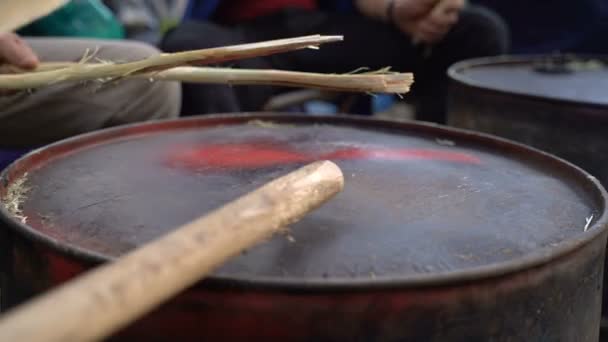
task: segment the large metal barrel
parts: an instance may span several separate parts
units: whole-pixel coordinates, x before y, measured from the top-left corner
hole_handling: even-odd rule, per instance
[[[564,158],[589,172],[600,180],[604,185],[608,185],[608,69],[606,56],[558,55],[539,55],[535,56],[504,56],[463,61],[452,66],[448,72],[451,81],[448,111],[448,123],[452,126],[488,133],[521,142]],[[608,292],[604,293],[605,331],[608,338]]]
[[[346,177],[345,189],[337,197],[281,234],[227,263],[210,276],[113,337],[118,340],[250,340],[263,339],[327,341],[598,341],[603,269],[607,234],[606,191],[593,177],[565,161],[525,146],[483,134],[418,123],[399,123],[361,118],[257,114],[195,118],[124,126],[72,138],[32,152],[11,165],[0,177],[2,302],[6,310],[99,264],[114,258],[274,178],[313,160],[330,159],[339,164]]]
[[[608,130],[608,68],[605,64],[608,58],[600,56],[588,56],[543,55],[537,56],[505,56],[468,60],[453,65],[448,72],[450,79],[450,93],[448,109],[448,125],[484,132],[521,142],[559,156],[581,167],[599,179],[604,184],[608,184],[608,140],[605,135]]]

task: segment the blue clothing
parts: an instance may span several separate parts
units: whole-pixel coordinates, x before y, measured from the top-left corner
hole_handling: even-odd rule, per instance
[[[218,8],[221,0],[190,0],[184,17],[185,19],[206,20],[210,19]],[[355,10],[355,8],[352,0],[319,0],[319,5],[324,9],[342,12],[351,12]]]

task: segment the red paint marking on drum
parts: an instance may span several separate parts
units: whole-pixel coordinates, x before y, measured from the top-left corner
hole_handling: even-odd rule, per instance
[[[481,163],[477,157],[464,153],[452,152],[440,150],[422,149],[368,149],[352,148],[350,149],[338,150],[332,153],[323,156],[323,159],[340,160],[359,160],[363,159],[372,160],[396,160],[400,161],[407,160],[426,160],[447,161],[476,164]]]
[[[471,164],[479,164],[480,160],[475,156],[464,153],[430,149],[421,149],[353,148],[341,149],[325,154],[317,155],[302,153],[283,147],[275,146],[244,144],[226,144],[224,145],[209,145],[205,146],[180,148],[168,157],[168,163],[173,166],[232,168],[252,168],[302,162],[310,162],[322,159],[335,160],[370,160],[403,161],[423,160],[436,161],[444,161]]]
[[[306,155],[283,149],[245,144],[236,144],[232,145],[214,145],[195,148],[184,149],[172,156],[169,160],[174,163],[196,166],[227,167],[260,167],[269,166],[277,164],[284,164],[309,161],[310,157]]]

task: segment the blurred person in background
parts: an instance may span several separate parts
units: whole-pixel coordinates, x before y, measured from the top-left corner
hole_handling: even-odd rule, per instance
[[[150,82],[146,80],[123,80],[102,86],[94,82],[66,82],[26,91],[0,91],[0,149],[27,148],[44,145],[68,137],[108,127],[151,120],[173,118],[178,116],[181,108],[181,89],[178,82]],[[19,32],[37,37],[23,37],[14,33],[0,33],[0,66],[10,66],[25,69],[34,69],[42,62],[78,62],[87,54],[94,54],[93,61],[97,59],[120,62],[143,59],[160,52],[152,45],[122,39],[122,29],[102,3],[94,0],[71,1],[49,15],[23,28]]]
[[[324,45],[318,50],[304,50],[266,57],[234,62],[227,65],[244,68],[267,68],[328,73],[347,73],[364,66],[373,70],[388,67],[401,72],[414,72],[415,82],[412,92],[417,119],[441,123],[445,122],[445,111],[447,88],[446,70],[453,62],[474,57],[498,55],[507,51],[509,41],[507,29],[499,17],[484,8],[466,5],[464,0],[444,0],[444,11],[432,11],[438,0],[253,0],[195,0],[190,2],[185,20],[167,34],[161,44],[163,50],[173,52],[315,34],[344,35],[344,42]],[[238,87],[183,84],[184,96],[183,113],[187,115],[223,112],[256,111],[279,90],[272,87]]]

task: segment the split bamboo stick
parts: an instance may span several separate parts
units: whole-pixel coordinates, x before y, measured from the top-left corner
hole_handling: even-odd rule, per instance
[[[272,85],[276,86],[309,88],[329,91],[352,92],[387,93],[404,94],[408,92],[413,82],[413,75],[409,73],[384,72],[353,74],[327,74],[261,69],[243,69],[204,67],[176,67],[162,71],[134,74],[129,77],[148,79],[152,81],[177,81],[194,83],[238,85]],[[42,63],[36,71],[47,71],[73,67],[76,63]],[[0,89],[3,84],[2,80],[4,76],[0,76]],[[22,72],[21,70],[13,69],[12,72]]]
[[[211,64],[240,59],[262,56],[308,48],[315,48],[322,44],[343,40],[343,36],[330,36],[312,35],[307,36],[223,47],[174,53],[164,53],[138,61],[123,63],[78,63],[65,68],[44,71],[2,75],[0,77],[0,89],[32,89],[60,82],[73,81],[77,82],[104,79],[120,78],[164,70],[179,66],[198,64]],[[93,58],[91,56],[86,56],[83,61]]]

